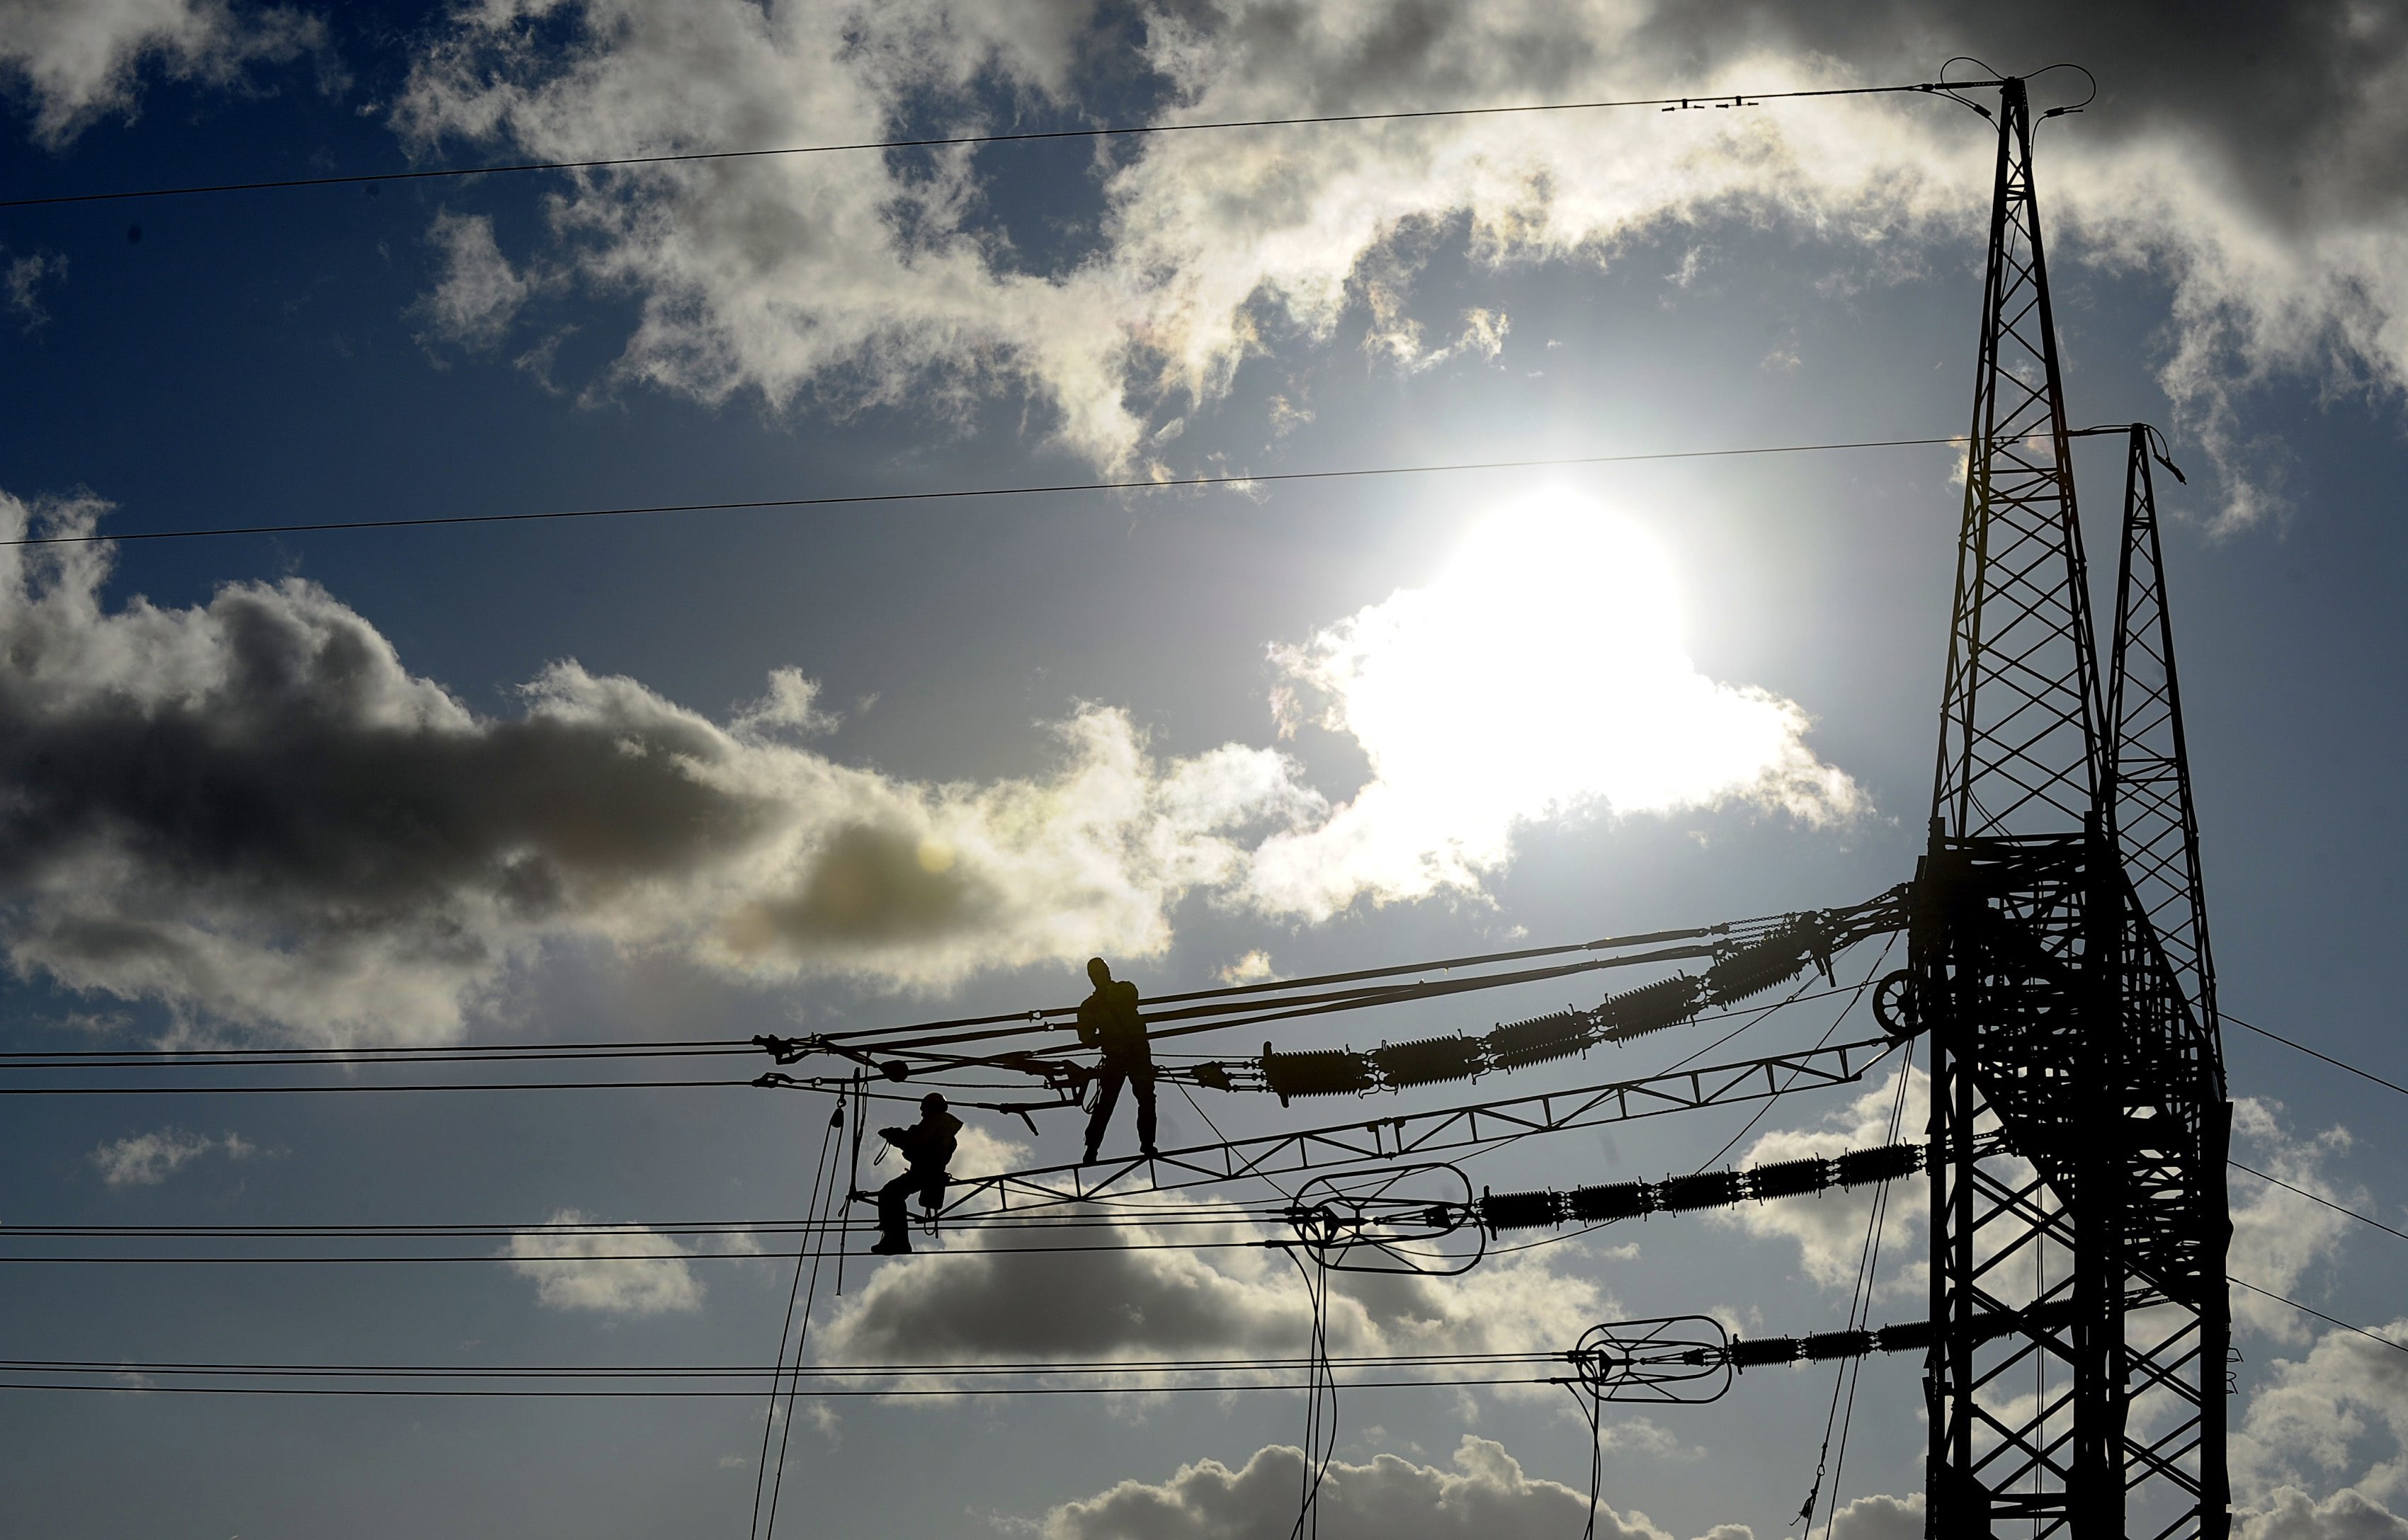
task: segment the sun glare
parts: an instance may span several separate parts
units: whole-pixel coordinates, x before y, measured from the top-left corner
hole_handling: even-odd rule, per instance
[[[1486,607],[1530,643],[1542,646],[1547,633],[1561,628],[1565,651],[1592,651],[1603,641],[1614,649],[1680,649],[1682,617],[1675,568],[1659,544],[1640,525],[1568,489],[1552,488],[1499,510],[1472,528],[1438,585],[1456,592],[1468,610]]]
[[[1684,649],[1680,575],[1663,548],[1641,523],[1570,491],[1551,490],[1500,508],[1475,525],[1432,583],[1395,593],[1279,656],[1285,673],[1325,700],[1324,724],[1354,735],[1370,762],[1374,778],[1321,830],[1266,848],[1259,881],[1298,909],[1326,906],[1364,889],[1401,897],[1459,884],[1504,860],[1516,823],[1583,811],[1661,812],[1740,798],[1819,819],[1855,806],[1855,788],[1803,747],[1804,715],[1792,702],[1702,676]]]

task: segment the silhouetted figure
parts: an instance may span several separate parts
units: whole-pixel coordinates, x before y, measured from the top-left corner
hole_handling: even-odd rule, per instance
[[[944,1096],[932,1092],[922,1099],[922,1120],[909,1128],[887,1127],[880,1130],[882,1137],[906,1158],[908,1169],[881,1188],[878,1199],[882,1235],[880,1241],[870,1248],[874,1255],[910,1254],[906,1206],[909,1198],[917,1192],[927,1209],[935,1210],[941,1205],[948,1177],[947,1167],[955,1151],[958,1135],[965,1124],[948,1111]]]
[[[1114,980],[1104,959],[1095,958],[1086,966],[1096,989],[1078,1009],[1077,1029],[1082,1043],[1102,1049],[1100,1086],[1086,1132],[1083,1162],[1096,1162],[1100,1145],[1125,1082],[1133,1086],[1137,1104],[1137,1128],[1143,1154],[1156,1155],[1155,1073],[1152,1063],[1146,1025],[1139,1010],[1140,995],[1133,983]]]

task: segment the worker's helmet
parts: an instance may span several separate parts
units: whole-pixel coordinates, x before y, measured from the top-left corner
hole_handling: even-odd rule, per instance
[[[940,1093],[931,1092],[923,1098],[921,1105],[924,1114],[937,1114],[946,1112],[948,1105],[945,1098]]]
[[[1102,957],[1090,958],[1086,967],[1087,973],[1091,979],[1099,984],[1109,981],[1111,977],[1109,964]]]

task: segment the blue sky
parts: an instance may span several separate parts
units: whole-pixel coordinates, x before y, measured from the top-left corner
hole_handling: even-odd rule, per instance
[[[1563,469],[126,545],[5,574],[0,929],[8,1048],[740,1037],[1061,1004],[1098,949],[1152,992],[1206,986],[1258,953],[1282,976],[1855,902],[1910,876],[1926,810],[1958,492],[1945,448]],[[1990,137],[1970,113],[1922,99],[1030,145],[0,210],[0,514],[128,531],[1949,435],[1967,414]],[[1951,53],[2091,67],[2100,99],[2041,137],[2072,416],[2163,423],[2189,484],[2160,488],[2225,1005],[2396,1079],[2399,698],[2408,220],[2397,192],[2399,22],[2351,6],[2251,10],[2157,39],[2141,7],[2071,7],[2000,37],[1934,7],[1162,7],[761,8],[730,1],[664,21],[642,7],[19,7],[0,12],[7,196],[652,150],[1926,78]],[[14,1099],[0,1224],[647,1221],[799,1213],[824,1104],[747,1089],[514,1095]],[[384,1401],[0,1392],[0,1470],[28,1524],[53,1534],[648,1534],[732,1528],[750,1506],[757,1403]],[[10,1358],[359,1362],[760,1362],[791,1274],[766,1260],[627,1265],[0,1266]],[[1289,1395],[843,1404],[796,1428],[786,1477],[820,1525],[918,1533],[1251,1533],[1305,1419]],[[1589,1320],[1707,1308],[1753,1332],[1836,1325],[1864,1210],[1839,1197],[1729,1222],[1667,1219],[1490,1262],[1462,1281],[1350,1294],[1355,1344],[1567,1347]],[[1087,1290],[1127,1303],[1100,1357],[1301,1348],[1302,1287],[1211,1251],[864,1264],[815,1328],[829,1360],[901,1353],[931,1333],[1008,1359]],[[2399,1355],[2243,1301],[2236,1466],[2252,1536],[2408,1533]],[[1363,1390],[1346,1398],[1335,1533],[1398,1504],[1431,1534],[1560,1533],[1587,1435],[1557,1398]],[[1808,1487],[1828,1377],[1754,1375],[1725,1403],[1620,1422],[1603,1495],[1628,1534],[1778,1534]],[[2240,1032],[2227,1045],[2252,1163],[2398,1225],[2408,1206],[2394,1095]],[[2400,1319],[2396,1239],[2242,1181],[2236,1273],[2369,1326]],[[1723,1112],[1517,1147],[1475,1173],[1500,1189],[1662,1176],[1709,1158],[1747,1116]],[[1923,1447],[1914,1367],[1875,1361],[1856,1404],[1841,1534],[1900,1533]],[[1889,1104],[1881,1084],[1781,1104],[1732,1155],[1864,1141]],[[1297,1033],[1354,1047],[1561,1007],[1550,987]],[[2093,552],[2111,549],[2120,447],[2095,440],[2078,464]],[[1513,1079],[1499,1094],[1598,1077],[1596,1059]],[[1284,1127],[1277,1109],[1223,1098],[1224,1128]],[[1874,1314],[1921,1311],[1899,1272]],[[1207,1135],[1172,1098],[1167,1139]],[[1062,1121],[1027,1156],[1075,1154]]]

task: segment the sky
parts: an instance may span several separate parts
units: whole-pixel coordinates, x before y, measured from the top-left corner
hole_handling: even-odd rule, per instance
[[[314,1048],[787,1036],[1070,1002],[1093,953],[1151,993],[1754,917],[1861,901],[1910,877],[1923,841],[1960,492],[1947,445],[595,519],[0,548],[0,1029],[7,1051],[179,1046]],[[0,208],[0,526],[12,537],[929,492],[1948,437],[1968,419],[1994,135],[1983,120],[1928,95],[1652,107],[718,160]],[[0,0],[0,198],[537,161],[1433,108],[1776,92],[1935,79],[1954,55],[2005,72],[2077,62],[2096,96],[2041,128],[2037,158],[2071,413],[2158,424],[2187,479],[2159,478],[2212,924],[2226,1009],[2395,1080],[2408,475],[2408,17],[2381,5],[487,3],[454,7]],[[0,1243],[8,1225],[481,1223],[480,1262],[350,1265],[0,1264],[2,1358],[153,1363],[762,1363],[775,1352],[793,1269],[649,1228],[693,1218],[791,1219],[806,1211],[826,1099],[740,1086],[572,1093],[14,1097],[0,1131]],[[730,1533],[761,1474],[758,1400],[344,1399],[0,1390],[0,1476],[27,1529],[59,1536]],[[783,1524],[900,1535],[1219,1536],[1283,1532],[1296,1517],[1300,1393],[859,1399],[803,1405],[786,1441]],[[1460,1277],[1341,1280],[1330,1327],[1349,1352],[1568,1348],[1590,1324],[1702,1311],[1748,1335],[1836,1327],[1846,1315],[1870,1200],[1864,1194],[1661,1217],[1492,1259]],[[811,1325],[822,1363],[1295,1356],[1310,1323],[1304,1285],[1260,1248],[856,1258]],[[2239,1291],[2232,1455],[2248,1540],[2408,1536],[2408,1359],[2326,1322]],[[1345,1398],[1322,1515],[1332,1535],[1562,1534],[1588,1504],[1588,1426],[1551,1388],[1357,1390]],[[1814,1479],[1828,1368],[1757,1372],[1713,1405],[1609,1415],[1602,1432],[1603,1533],[1719,1540],[1785,1533]],[[1921,1124],[1921,1075],[1525,1143],[1474,1163],[1499,1191],[1830,1152]],[[2398,1095],[2244,1031],[2228,1033],[2237,1150],[2253,1166],[2408,1228]],[[2236,1174],[2234,1274],[2316,1309],[2400,1336],[2404,1242]],[[1832,1481],[1846,1540],[1919,1533],[1923,1433],[1917,1372],[1870,1361]],[[1486,1028],[1595,1001],[1554,985],[1295,1027],[1307,1048]],[[1640,1075],[1706,1045],[1706,1025],[1491,1082],[1484,1095]],[[957,1170],[1076,1157],[1076,1120],[974,1115]],[[1356,1113],[1165,1096],[1164,1142]],[[1924,1309],[1914,1204],[1892,1206],[1872,1291],[1876,1320]],[[2079,451],[2094,552],[2114,549],[2120,446]],[[533,1226],[582,1217],[648,1228],[582,1259]],[[1777,1018],[1756,1043],[1810,1043],[1832,1019]],[[2071,106],[2075,72],[2038,76],[2036,102]]]

